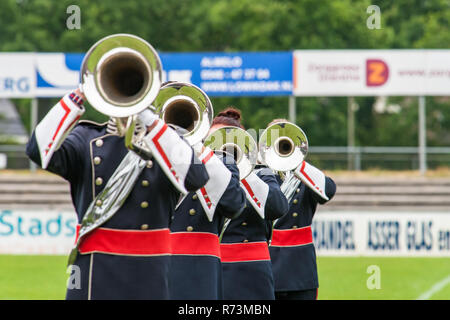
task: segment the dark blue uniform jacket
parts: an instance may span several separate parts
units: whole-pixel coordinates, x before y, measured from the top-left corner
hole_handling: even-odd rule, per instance
[[[222,160],[228,169],[232,174],[231,179],[217,206],[212,222],[209,221],[198,198],[196,193],[192,192],[185,198],[176,210],[171,223],[170,230],[175,234],[185,233],[184,236],[188,235],[198,235],[205,236],[212,247],[217,246],[219,242],[218,237],[224,222],[224,218],[234,218],[238,216],[244,208],[246,201],[245,192],[240,186],[239,175],[239,171],[232,157],[224,157],[216,153]],[[181,254],[173,254],[170,270],[169,285],[171,299],[184,300],[198,299],[202,300],[207,299],[222,299],[223,295],[222,282],[222,275],[220,259],[217,255],[189,254]]]
[[[270,235],[270,227],[273,220],[281,217],[288,212],[288,204],[287,200],[281,191],[275,175],[268,168],[263,168],[256,173],[269,187],[269,192],[265,207],[265,219],[262,219],[247,200],[246,208],[239,217],[231,220],[223,235],[222,244],[238,243],[268,242]],[[270,259],[259,261],[231,262],[222,263],[224,291],[224,299],[229,300],[249,300],[256,299],[267,300],[274,299],[274,287],[271,262]]]
[[[96,253],[84,254],[79,254],[75,263],[81,270],[81,288],[68,289],[66,299],[169,299],[168,282],[170,255],[150,256],[137,256]],[[124,145],[124,138],[106,132],[106,126],[80,122],[68,136],[59,149],[55,152],[47,169],[70,182],[72,200],[80,223],[86,210],[95,197],[103,188],[128,151]],[[119,211],[101,227],[105,228],[127,230],[148,230],[168,228],[179,194],[161,169],[156,161],[149,161],[136,183],[134,188]],[[185,187],[190,191],[200,188],[208,181],[208,175],[204,166],[197,159],[194,165],[194,155],[185,182]],[[27,155],[40,166],[40,157],[34,133],[27,146]]]
[[[275,283],[275,290],[280,292],[289,291],[297,291],[308,290],[318,288],[318,281],[316,259],[316,254],[314,244],[310,244],[288,247],[269,247],[271,257]],[[273,228],[278,229],[296,229],[311,226],[314,215],[318,204],[324,204],[326,201],[314,192],[303,183],[300,183],[289,205],[289,209],[288,214],[278,220]],[[333,197],[336,191],[336,186],[332,178],[326,177],[325,192],[329,199]]]

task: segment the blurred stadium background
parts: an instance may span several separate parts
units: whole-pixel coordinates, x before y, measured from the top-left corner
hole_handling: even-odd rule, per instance
[[[64,180],[38,169],[29,162],[24,152],[26,143],[35,125],[65,92],[76,86],[77,71],[83,55],[93,43],[106,35],[123,32],[137,35],[149,41],[161,54],[166,80],[189,80],[205,89],[211,97],[216,113],[230,104],[242,110],[244,126],[257,132],[274,118],[287,118],[297,123],[307,134],[310,145],[308,160],[336,180],[338,189],[335,198],[316,213],[313,229],[318,254],[319,284],[319,299],[450,299],[450,105],[450,3],[446,0],[349,1],[276,0],[207,0],[95,1],[5,0],[0,2],[0,158],[0,299],[64,299],[67,255],[72,243],[76,223],[68,186]],[[103,122],[106,118],[88,106],[83,118]]]

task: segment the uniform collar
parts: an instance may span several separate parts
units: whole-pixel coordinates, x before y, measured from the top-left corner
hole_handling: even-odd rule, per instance
[[[120,136],[117,126],[116,119],[111,117],[108,121],[107,124],[106,132],[109,134]],[[135,133],[140,132],[142,128],[140,124],[138,123],[136,124]]]

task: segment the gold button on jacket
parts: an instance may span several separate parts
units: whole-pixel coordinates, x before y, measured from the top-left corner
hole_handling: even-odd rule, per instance
[[[97,177],[99,178],[96,178],[95,183],[98,187],[99,186],[103,184],[103,179],[101,177]]]

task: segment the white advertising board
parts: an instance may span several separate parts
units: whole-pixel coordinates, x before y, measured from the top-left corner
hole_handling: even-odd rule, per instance
[[[21,97],[32,97],[35,95],[36,81],[34,62],[34,53],[0,53],[0,98]]]
[[[320,211],[315,215],[312,226],[315,248],[319,256],[411,256],[434,257],[450,257],[450,213],[402,212],[388,212]],[[39,211],[17,210],[0,210],[0,254],[45,254],[68,255],[74,243],[76,230],[77,220],[75,212],[69,211]]]
[[[440,96],[450,96],[450,50],[295,50],[293,60],[293,94],[297,96],[375,96],[384,95],[389,96],[402,95],[417,96],[421,95]]]
[[[427,257],[450,256],[450,213],[402,212],[334,212],[319,212],[314,216],[312,228],[315,246],[318,255],[329,256],[420,256]]]
[[[58,211],[0,210],[0,254],[33,254],[31,255],[44,254],[68,255],[74,243],[76,231],[77,220],[75,212],[69,211],[62,212]]]

